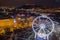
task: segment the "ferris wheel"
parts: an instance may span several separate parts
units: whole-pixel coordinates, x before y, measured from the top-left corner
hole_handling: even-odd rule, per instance
[[[50,39],[48,38],[51,33],[53,32],[54,28],[54,24],[52,20],[48,17],[43,16],[39,16],[35,18],[32,23],[32,28],[35,34],[35,39],[38,35],[38,37],[46,38],[48,40]]]

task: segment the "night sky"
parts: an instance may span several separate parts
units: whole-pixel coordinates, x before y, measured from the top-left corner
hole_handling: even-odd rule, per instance
[[[60,7],[59,4],[60,6],[60,0],[0,0],[0,6],[16,6],[16,7],[26,4],[36,4],[46,6],[53,6]]]

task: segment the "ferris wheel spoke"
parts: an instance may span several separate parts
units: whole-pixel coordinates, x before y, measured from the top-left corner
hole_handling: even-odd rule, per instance
[[[42,21],[39,17],[39,21],[41,25]]]
[[[40,25],[36,23],[34,23],[34,24],[32,25],[36,27]]]
[[[46,35],[46,32],[44,28],[43,30]]]
[[[48,32],[45,28],[45,33],[48,34],[49,32],[49,30]]]
[[[52,25],[46,25],[46,28],[52,29],[53,28]]]
[[[45,22],[47,24],[52,24],[52,22],[50,20],[46,19]]]
[[[45,21],[46,25],[52,25],[50,23],[46,22]]]
[[[37,31],[41,28],[37,28],[34,30],[38,30]]]
[[[35,30],[39,29],[37,28],[39,27],[34,27]]]
[[[52,31],[50,29],[46,29],[46,30],[48,33]]]
[[[52,30],[54,28],[52,26],[48,26],[45,28]]]

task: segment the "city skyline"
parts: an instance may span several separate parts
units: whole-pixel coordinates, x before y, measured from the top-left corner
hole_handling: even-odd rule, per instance
[[[0,6],[15,6],[16,7],[21,6],[27,4],[36,4],[45,6],[54,7],[60,7],[59,4],[60,6],[60,0],[0,0]]]

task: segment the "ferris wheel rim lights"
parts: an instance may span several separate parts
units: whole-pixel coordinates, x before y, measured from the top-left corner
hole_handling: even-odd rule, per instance
[[[49,19],[52,24],[52,29],[53,27],[52,31],[47,34],[46,35],[46,36],[51,34],[54,30],[54,26],[55,28],[54,23],[49,17],[45,16],[39,16],[35,18],[32,23],[32,28],[35,34],[37,35],[38,33],[34,30],[34,26],[33,25],[35,20],[42,17],[42,18],[46,18]]]

